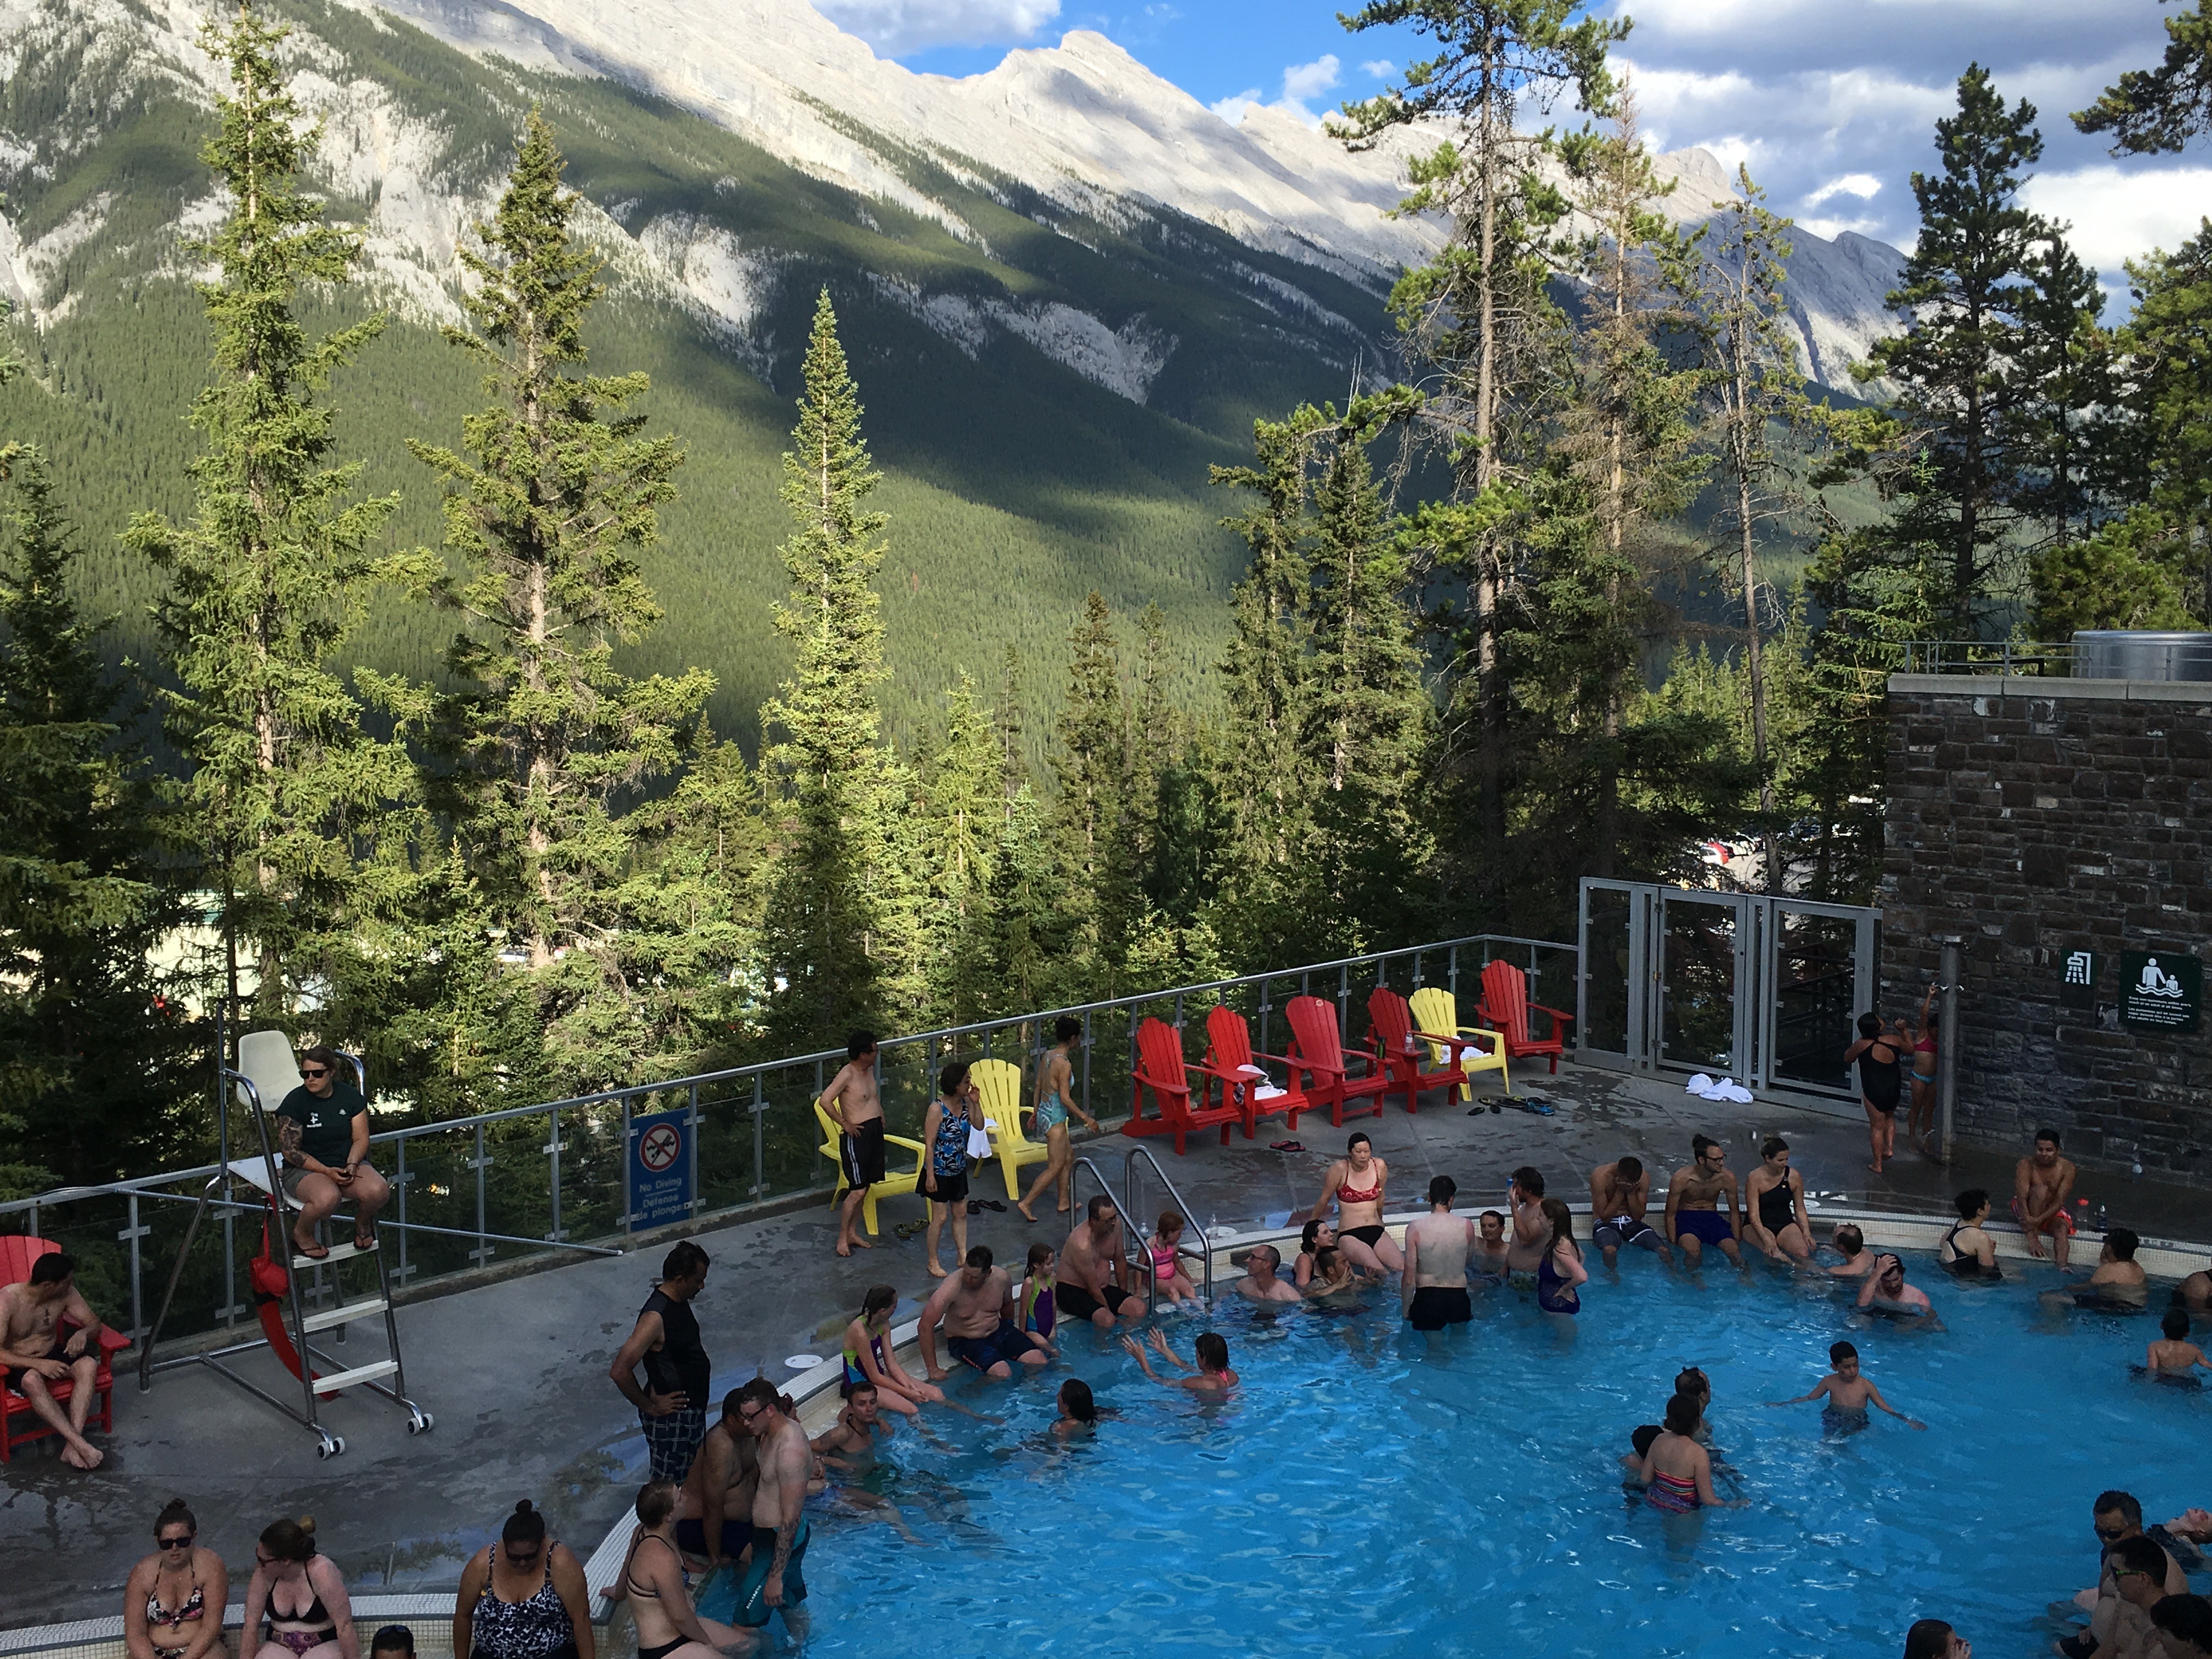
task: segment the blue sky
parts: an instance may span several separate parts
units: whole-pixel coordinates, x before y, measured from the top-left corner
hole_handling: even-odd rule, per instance
[[[2124,70],[2154,64],[2165,45],[2158,0],[1598,0],[1633,15],[1633,32],[1615,58],[1635,78],[1647,133],[1662,149],[1702,145],[1729,165],[1747,163],[1776,208],[1824,236],[1850,229],[1909,247],[1917,220],[1909,174],[1933,165],[1932,123],[1955,106],[1955,80],[1971,61],[1990,67],[2008,101],[2025,98],[2037,106],[2047,149],[2029,204],[2072,224],[2076,249],[2120,289],[2122,260],[2191,235],[2212,208],[2212,143],[2180,157],[2117,161],[2066,121]],[[1316,118],[1346,98],[1368,95],[1421,46],[1403,30],[1346,33],[1332,0],[1156,0],[1101,11],[1088,0],[813,0],[823,14],[914,69],[956,76],[984,72],[1015,46],[1053,45],[1073,27],[1103,32],[1152,70],[1233,120],[1249,98]]]

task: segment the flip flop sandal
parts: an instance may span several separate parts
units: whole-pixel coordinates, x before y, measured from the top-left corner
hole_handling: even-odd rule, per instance
[[[1301,1152],[1306,1151],[1302,1142],[1293,1139],[1286,1139],[1271,1143],[1269,1149],[1283,1152]]]
[[[295,1256],[319,1261],[327,1259],[330,1254],[329,1248],[319,1243],[301,1244],[296,1239],[292,1242]]]
[[[977,1200],[982,1207],[995,1212],[1006,1212],[1007,1209],[1006,1203],[994,1200]]]
[[[927,1224],[913,1221],[897,1223],[894,1230],[896,1237],[901,1240],[909,1239],[922,1231]]]
[[[971,1216],[981,1213],[984,1207],[984,1204],[982,1200],[969,1200],[967,1204],[967,1213]]]

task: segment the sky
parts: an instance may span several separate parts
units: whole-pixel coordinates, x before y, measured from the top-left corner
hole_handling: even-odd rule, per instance
[[[2165,42],[2157,0],[1601,0],[1607,13],[1627,12],[1634,26],[1613,60],[1630,72],[1654,148],[1705,147],[1729,166],[1745,162],[1774,207],[1820,235],[1850,230],[1909,248],[1917,219],[1909,177],[1935,166],[1933,122],[1955,107],[1956,78],[1972,61],[1989,68],[2008,104],[2024,98],[2036,107],[2046,148],[2027,204],[2070,224],[2075,250],[2119,295],[2124,259],[2183,240],[2212,210],[2212,139],[2177,157],[2114,159],[2067,120],[2125,69],[2154,64]],[[988,70],[1015,47],[1054,45],[1068,29],[1094,29],[1232,122],[1252,103],[1275,105],[1310,120],[1382,88],[1422,46],[1403,28],[1349,33],[1338,21],[1336,0],[1159,0],[1100,9],[1090,0],[813,0],[823,15],[915,70],[962,76]]]

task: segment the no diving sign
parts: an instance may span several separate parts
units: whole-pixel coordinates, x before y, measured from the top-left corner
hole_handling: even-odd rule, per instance
[[[696,1168],[695,1133],[688,1107],[635,1117],[630,1121],[627,1171],[628,1223],[631,1229],[650,1227],[690,1218]]]

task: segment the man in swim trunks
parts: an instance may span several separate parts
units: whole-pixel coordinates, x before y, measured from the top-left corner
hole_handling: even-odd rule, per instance
[[[1631,1245],[1656,1251],[1662,1261],[1671,1264],[1671,1251],[1658,1232],[1650,1227],[1646,1219],[1650,1185],[1650,1174],[1638,1158],[1627,1155],[1593,1170],[1589,1178],[1595,1241],[1601,1248],[1606,1267],[1615,1267],[1620,1249]]]
[[[758,1439],[758,1475],[752,1507],[751,1559],[738,1588],[732,1624],[754,1632],[763,1630],[772,1612],[781,1612],[788,1637],[794,1644],[804,1644],[808,1624],[801,1607],[807,1593],[801,1566],[809,1535],[803,1507],[814,1462],[805,1430],[782,1411],[777,1389],[765,1378],[756,1376],[739,1389],[738,1410],[742,1426]]]
[[[1761,1145],[1761,1164],[1746,1178],[1744,1235],[1771,1260],[1800,1265],[1809,1262],[1813,1253],[1812,1233],[1805,1206],[1802,1176],[1790,1166],[1790,1150],[1784,1139],[1773,1135]]]
[[[724,1399],[720,1420],[707,1433],[696,1455],[682,1495],[676,1532],[678,1547],[690,1559],[704,1562],[709,1569],[738,1558],[750,1543],[750,1515],[757,1474],[757,1442],[739,1419],[740,1390],[732,1390]]]
[[[1117,1317],[1134,1321],[1146,1316],[1145,1297],[1133,1290],[1120,1218],[1111,1200],[1102,1194],[1089,1200],[1085,1218],[1075,1227],[1058,1256],[1054,1294],[1057,1316],[1068,1320],[1087,1320],[1101,1331],[1111,1331]]]
[[[1862,1278],[1873,1271],[1876,1255],[1866,1249],[1863,1230],[1856,1224],[1846,1222],[1838,1224],[1832,1231],[1832,1245],[1844,1260],[1826,1270],[1831,1276],[1852,1279]]]
[[[610,1376],[624,1397],[637,1407],[650,1455],[653,1479],[682,1485],[705,1433],[712,1368],[702,1345],[698,1321],[690,1304],[703,1291],[710,1261],[705,1250],[686,1239],[674,1245],[664,1260],[661,1279],[641,1310],[635,1327],[610,1367]],[[636,1375],[641,1364],[646,1380],[641,1387]]]
[[[2021,1225],[2029,1253],[2039,1261],[2045,1256],[2041,1236],[2048,1232],[2051,1240],[2051,1259],[2063,1272],[2067,1268],[2073,1222],[2068,1206],[2077,1173],[2075,1164],[2061,1156],[2057,1132],[2043,1128],[2035,1134],[2033,1154],[2017,1160],[2012,1212]]]
[[[933,1382],[943,1382],[950,1373],[938,1361],[935,1328],[941,1319],[951,1358],[999,1381],[1012,1376],[1014,1364],[1042,1366],[1053,1352],[1042,1338],[1020,1329],[1013,1319],[1012,1283],[1006,1271],[995,1267],[990,1248],[979,1244],[969,1248],[960,1272],[948,1276],[924,1306],[918,1322],[917,1335],[927,1374]]]
[[[870,1031],[854,1030],[848,1039],[848,1060],[834,1077],[818,1102],[839,1132],[841,1170],[848,1188],[841,1202],[836,1255],[848,1258],[854,1248],[873,1248],[855,1226],[870,1187],[885,1179],[885,1123],[876,1079],[877,1040]]]
[[[1737,1178],[1726,1167],[1726,1151],[1719,1143],[1699,1133],[1692,1138],[1693,1164],[1676,1171],[1671,1181],[1664,1218],[1664,1235],[1682,1247],[1688,1268],[1698,1268],[1705,1247],[1717,1245],[1733,1265],[1742,1266],[1738,1238],[1742,1220]],[[1725,1194],[1729,1213],[1721,1214],[1717,1200]]]
[[[1296,1304],[1304,1300],[1296,1285],[1278,1276],[1282,1255],[1275,1246],[1263,1244],[1255,1248],[1246,1259],[1246,1275],[1236,1283],[1235,1292],[1257,1303]]]
[[[1457,1187],[1449,1176],[1437,1175],[1428,1184],[1429,1214],[1409,1224],[1405,1231],[1401,1297],[1404,1315],[1416,1330],[1432,1333],[1471,1321],[1472,1311],[1467,1287],[1467,1262],[1475,1246],[1476,1231],[1470,1220],[1450,1213]]]
[[[1508,1272],[1534,1273],[1550,1243],[1551,1229],[1541,1211],[1547,1185],[1540,1170],[1525,1164],[1513,1172],[1509,1187],[1509,1203],[1512,1218],[1512,1236],[1505,1257]]]
[[[1504,1279],[1509,1276],[1508,1259],[1510,1249],[1505,1235],[1505,1218],[1496,1210],[1485,1210],[1477,1218],[1478,1236],[1470,1262],[1473,1270],[1488,1278]]]
[[[843,1472],[851,1472],[857,1465],[847,1460],[856,1457],[872,1459],[878,1441],[889,1441],[896,1424],[880,1414],[878,1393],[874,1384],[865,1382],[851,1389],[833,1426],[811,1441],[811,1450],[824,1462]]]
[[[2100,1252],[2099,1264],[2088,1281],[2072,1289],[2045,1291],[2042,1297],[2050,1304],[2128,1312],[2142,1311],[2148,1304],[2147,1277],[2142,1267],[2134,1259],[2140,1244],[2139,1236],[2131,1229],[2115,1226],[2107,1231]]]
[[[75,1260],[59,1251],[49,1251],[34,1260],[27,1281],[0,1288],[0,1379],[29,1402],[34,1413],[64,1440],[63,1462],[88,1471],[102,1463],[105,1455],[85,1438],[83,1431],[95,1401],[94,1386],[102,1353],[99,1339],[103,1325],[74,1285]],[[66,1403],[55,1401],[50,1385],[64,1382],[70,1385],[70,1397]]]

